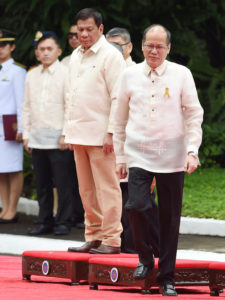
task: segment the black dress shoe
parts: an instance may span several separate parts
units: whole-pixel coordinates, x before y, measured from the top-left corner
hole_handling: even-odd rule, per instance
[[[63,224],[62,224],[55,226],[54,230],[54,234],[57,235],[65,235],[69,234],[70,230],[71,229],[67,228],[69,227]]]
[[[29,230],[28,231],[28,235],[35,235],[48,234],[53,232],[53,228],[51,226],[42,224],[38,226],[33,229]]]
[[[17,214],[12,218],[10,219],[5,219],[1,218],[0,220],[0,224],[8,224],[17,223],[19,218]]]
[[[88,253],[91,248],[97,248],[101,245],[101,241],[97,240],[96,241],[86,242],[85,244],[80,247],[69,247],[68,250],[69,252],[73,252]]]
[[[133,276],[136,280],[140,280],[145,279],[148,275],[149,272],[154,269],[154,258],[152,262],[150,265],[145,265],[141,263],[140,262],[134,271]]]
[[[175,289],[173,284],[169,282],[166,282],[161,285],[160,286],[160,292],[162,295],[163,296],[178,296],[178,295]]]
[[[91,248],[89,252],[89,253],[94,254],[119,254],[120,252],[120,247],[115,247],[102,244],[97,248]]]

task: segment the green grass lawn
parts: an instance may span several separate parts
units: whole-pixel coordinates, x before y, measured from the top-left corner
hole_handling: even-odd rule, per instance
[[[210,168],[208,169],[198,168],[195,172],[189,175],[187,173],[185,176],[183,203],[182,216],[196,217],[201,218],[211,218],[225,220],[225,169],[219,168]]]

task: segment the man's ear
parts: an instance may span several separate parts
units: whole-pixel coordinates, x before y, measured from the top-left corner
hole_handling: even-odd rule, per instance
[[[171,44],[168,44],[167,52],[167,56],[170,52],[171,48]]]
[[[11,46],[11,52],[13,52],[15,50],[16,46],[17,45],[13,44]]]
[[[104,25],[102,23],[99,27],[99,31],[102,35],[104,30]]]
[[[131,42],[127,45],[128,47],[129,51],[129,55],[131,53],[133,48],[133,44]]]
[[[62,53],[62,49],[60,47],[58,50],[58,56],[61,56]]]

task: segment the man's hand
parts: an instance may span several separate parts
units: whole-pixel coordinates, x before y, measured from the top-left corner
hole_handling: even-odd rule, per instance
[[[75,149],[75,145],[69,143],[68,145],[67,143],[67,146],[70,151],[74,151]]]
[[[191,155],[187,155],[184,167],[184,171],[188,173],[189,174],[190,174],[196,170],[199,165],[200,167],[200,163],[198,157],[192,156]]]
[[[65,136],[61,136],[59,140],[59,150],[65,151],[64,150],[68,149],[68,145],[64,142],[65,140]]]
[[[103,143],[103,152],[106,154],[110,154],[108,153],[114,152],[113,143],[113,134],[111,133],[107,133],[104,138]]]
[[[24,147],[27,152],[31,154],[31,151],[32,149],[28,147],[28,139],[24,139],[23,141]]]
[[[17,133],[16,136],[16,141],[18,142],[22,142],[23,138],[22,137],[22,133]]]
[[[125,163],[121,163],[123,164],[117,164],[116,167],[116,172],[120,179],[124,179],[126,178],[128,173],[127,172],[127,168]]]

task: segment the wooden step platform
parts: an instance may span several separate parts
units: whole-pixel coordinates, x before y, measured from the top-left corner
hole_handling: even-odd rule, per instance
[[[90,289],[98,289],[98,285],[108,285],[131,286],[136,286],[141,288],[141,293],[151,293],[150,288],[158,286],[156,279],[156,277],[158,270],[158,259],[155,260],[155,268],[145,280],[135,280],[133,277],[133,273],[138,263],[138,258],[114,258],[113,260],[105,257],[91,257],[89,260],[89,279]],[[215,266],[209,261],[205,261],[187,260],[177,259],[175,273],[175,286],[209,286],[211,296],[217,296],[222,292],[222,288],[225,287],[225,283],[224,279],[225,273],[225,264],[219,271],[215,270]],[[217,266],[221,264],[217,262]],[[210,271],[210,264],[212,269]],[[218,273],[220,274],[218,280]],[[221,283],[223,279],[223,284]]]
[[[22,255],[22,274],[24,280],[31,280],[31,275],[50,277],[63,278],[71,280],[71,284],[79,284],[80,281],[88,281],[89,265],[89,258],[95,256],[99,256],[87,253],[79,253],[63,251],[25,251]],[[137,257],[137,255],[122,253],[117,255],[115,256],[119,257],[127,257],[131,258]],[[115,255],[107,255],[108,258],[114,258]]]
[[[211,295],[215,296],[219,296],[220,291],[224,288],[225,288],[225,262],[213,262],[209,264],[209,277],[210,285]]]
[[[127,254],[123,253],[114,255],[98,255],[86,253],[76,253],[64,251],[25,251],[22,255],[22,269],[23,279],[30,280],[32,275],[70,279],[71,284],[79,284],[81,280],[90,283],[90,289],[98,289],[98,285],[113,285],[139,287],[142,293],[150,293],[151,288],[158,286],[156,279],[158,268],[158,259],[155,260],[155,268],[145,280],[134,280],[133,273],[138,263],[138,256],[135,254]],[[188,260],[177,259],[175,273],[175,286],[209,286],[210,294],[214,296],[219,296],[225,286],[225,263],[219,262]]]
[[[71,284],[76,284],[83,280],[88,280],[89,263],[88,261],[90,257],[90,253],[75,253],[63,251],[25,251],[22,255],[22,269],[23,279],[31,280],[31,275],[33,275],[62,278],[66,278],[71,280]]]

